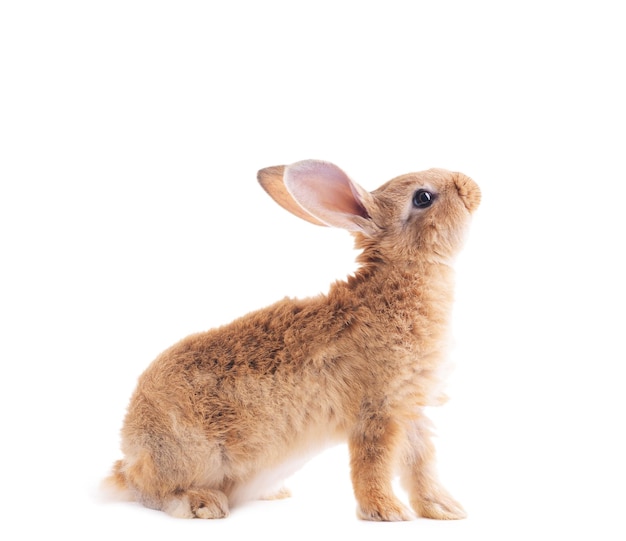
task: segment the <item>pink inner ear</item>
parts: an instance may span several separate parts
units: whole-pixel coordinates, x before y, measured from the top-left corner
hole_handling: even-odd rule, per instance
[[[285,184],[296,201],[309,212],[323,221],[334,226],[354,230],[361,229],[353,221],[354,217],[368,218],[369,216],[359,197],[357,188],[345,173],[339,168],[331,163],[313,160],[308,160],[288,166],[285,172]]]

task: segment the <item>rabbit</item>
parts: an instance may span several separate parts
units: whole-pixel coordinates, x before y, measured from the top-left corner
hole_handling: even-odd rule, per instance
[[[252,499],[289,496],[281,482],[313,455],[332,444],[347,442],[358,518],[379,521],[402,521],[419,516],[437,519],[462,519],[466,512],[437,481],[430,422],[424,415],[424,407],[443,403],[446,398],[441,391],[448,320],[453,298],[453,261],[463,242],[470,219],[482,197],[478,186],[464,174],[435,169],[399,176],[370,193],[351,180],[339,167],[324,161],[306,160],[287,166],[269,167],[258,172],[260,185],[278,204],[300,218],[317,225],[344,228],[354,236],[360,267],[345,280],[334,283],[328,293],[306,299],[286,298],[218,328],[188,336],[159,355],[140,377],[123,422],[121,447],[125,458],[116,462],[107,483],[145,506],[182,518],[223,518],[233,506]],[[392,480],[397,473],[407,491],[412,512],[393,494]]]

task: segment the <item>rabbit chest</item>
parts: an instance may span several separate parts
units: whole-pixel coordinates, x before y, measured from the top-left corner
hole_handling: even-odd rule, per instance
[[[453,271],[448,265],[433,265],[405,271],[388,268],[352,277],[345,285],[338,285],[330,294],[330,299],[343,297],[343,305],[337,310],[348,329],[338,341],[339,355],[350,357],[354,364],[356,377],[362,380],[361,386],[367,396],[377,395],[383,400],[420,406],[440,404],[445,400],[441,391],[443,378],[447,370],[445,359],[449,316],[453,299]]]

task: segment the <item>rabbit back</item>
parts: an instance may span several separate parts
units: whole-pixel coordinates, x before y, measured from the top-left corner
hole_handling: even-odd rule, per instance
[[[166,494],[174,487],[207,486],[218,488],[232,500],[241,500],[262,495],[284,475],[290,473],[312,453],[343,438],[348,410],[340,379],[325,361],[334,356],[333,348],[302,336],[334,331],[309,322],[319,317],[317,306],[309,302],[286,299],[268,308],[248,315],[222,328],[189,336],[161,354],[142,375],[131,399],[122,432],[122,449],[125,455],[123,470],[130,473],[135,465],[141,463],[143,472],[153,471],[155,485],[164,485],[154,492]],[[342,325],[339,320],[328,323],[340,330]],[[137,493],[144,494],[151,490],[137,486]]]

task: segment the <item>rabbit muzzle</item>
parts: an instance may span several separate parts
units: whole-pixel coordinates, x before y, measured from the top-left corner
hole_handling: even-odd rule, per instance
[[[470,213],[473,213],[479,206],[481,199],[481,192],[479,187],[471,178],[459,173],[455,179],[455,185],[459,195],[465,206]]]

